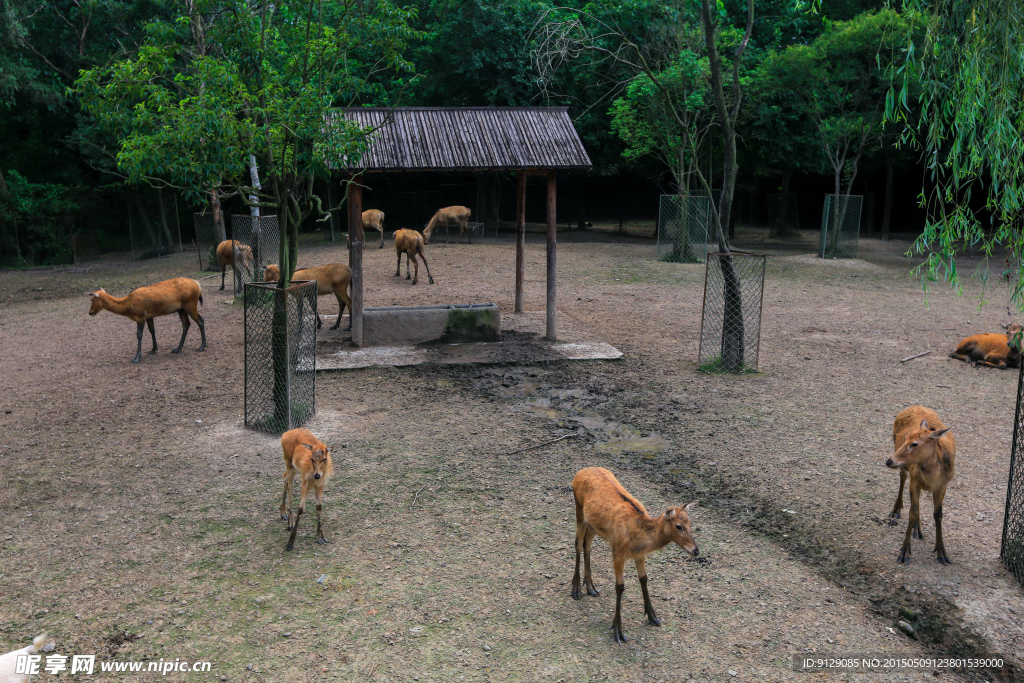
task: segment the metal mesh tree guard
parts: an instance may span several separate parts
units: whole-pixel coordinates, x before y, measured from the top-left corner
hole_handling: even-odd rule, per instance
[[[245,422],[248,427],[277,434],[302,425],[315,413],[316,384],[315,379],[315,361],[317,306],[317,283],[313,281],[295,282],[285,291],[273,284],[250,283],[245,286],[244,306],[245,352]]]
[[[1022,413],[1022,399],[1024,399],[1024,363],[1022,365],[1018,381],[1018,392],[1009,473],[1000,558],[1020,583],[1024,586],[1024,458],[1021,458],[1021,449],[1024,449],[1024,413]]]
[[[734,253],[711,253],[707,255],[705,284],[698,363],[699,369],[711,372],[755,372],[758,364],[764,280],[766,261],[765,255]]]
[[[245,284],[260,280],[263,266],[276,263],[278,258],[280,234],[278,219],[275,215],[256,216],[244,215],[232,215],[232,240],[247,246],[251,255],[251,268],[239,267],[234,268],[235,291],[245,293]],[[237,243],[235,263],[240,265]]]
[[[150,190],[131,192],[129,196],[129,222],[131,238],[132,260],[154,258],[182,252],[176,198],[171,191],[161,188],[155,188]]]
[[[799,233],[799,220],[797,198],[797,192],[780,192],[768,196],[767,200],[769,225],[773,235],[780,236]]]
[[[714,250],[709,237],[709,226],[711,218],[711,206],[709,197],[698,195],[661,195],[659,205],[659,216],[657,234],[657,253],[659,260],[680,263],[697,263],[706,261],[707,252]]]
[[[193,213],[196,237],[194,241],[199,265],[199,270],[215,272],[219,272],[220,268],[216,256],[216,248],[219,243],[213,212]]]
[[[862,195],[826,195],[823,209],[819,253],[820,258],[857,258],[863,199]]]

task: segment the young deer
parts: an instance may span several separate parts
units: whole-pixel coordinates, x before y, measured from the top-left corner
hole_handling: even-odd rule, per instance
[[[624,590],[624,565],[627,558],[634,559],[643,596],[645,614],[652,625],[660,626],[648,592],[645,558],[673,541],[696,558],[700,552],[692,534],[688,514],[697,503],[671,508],[657,518],[651,518],[641,503],[626,491],[610,471],[599,467],[589,467],[579,471],[574,478],[572,484],[576,508],[576,561],[572,587],[572,597],[577,600],[581,599],[580,572],[580,556],[582,548],[585,568],[584,581],[589,595],[595,596],[599,594],[594,585],[591,572],[591,547],[595,535],[601,536],[611,547],[616,584],[616,609],[612,625],[615,642],[627,642],[621,627],[621,601]]]
[[[284,433],[281,438],[285,466],[284,481],[284,491],[280,509],[281,519],[288,522],[287,529],[292,531],[285,550],[292,551],[300,519],[303,513],[307,496],[311,487],[315,491],[316,499],[317,526],[316,533],[318,544],[327,544],[321,525],[322,498],[324,486],[333,472],[330,449],[306,429],[298,428]],[[301,492],[299,505],[293,524],[292,519],[293,482],[296,474],[300,475]]]
[[[921,406],[913,406],[900,412],[894,422],[893,435],[895,454],[886,461],[886,467],[900,469],[900,486],[898,496],[890,514],[890,518],[898,518],[903,507],[903,493],[905,481],[910,480],[910,515],[903,545],[898,558],[900,564],[910,563],[912,536],[923,539],[920,523],[919,499],[921,490],[932,492],[933,516],[936,526],[936,541],[934,550],[940,563],[951,564],[945,550],[942,535],[942,505],[947,486],[953,477],[956,446],[954,437],[932,409]]]

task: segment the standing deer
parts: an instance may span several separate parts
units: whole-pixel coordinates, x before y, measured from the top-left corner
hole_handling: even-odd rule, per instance
[[[434,284],[424,252],[424,238],[418,231],[407,229],[399,229],[394,233],[397,256],[396,277],[400,277],[401,256],[404,252],[407,257],[407,273],[406,280],[410,279],[410,263],[415,266],[415,275],[412,279],[412,285],[418,284],[418,264],[417,255],[422,259],[428,275],[429,283]]]
[[[910,515],[903,545],[898,558],[900,564],[910,563],[912,535],[923,540],[920,523],[919,499],[921,490],[932,492],[933,516],[936,526],[936,541],[934,551],[940,564],[951,564],[944,546],[942,532],[942,506],[947,486],[953,477],[956,446],[954,437],[932,409],[921,406],[913,406],[900,412],[894,422],[893,435],[895,454],[886,461],[886,467],[900,469],[900,484],[898,496],[890,514],[890,518],[899,518],[903,505],[904,484],[910,479]]]
[[[457,243],[461,242],[462,236],[468,232],[468,241],[471,245],[472,232],[468,230],[468,221],[471,215],[471,210],[463,206],[452,206],[439,209],[430,220],[423,230],[423,235],[424,243],[429,243],[434,229],[443,223],[447,227],[454,223],[459,226],[460,232]]]
[[[287,528],[291,533],[285,551],[293,550],[299,522],[304,511],[305,503],[310,487],[314,490],[316,498],[317,525],[316,534],[318,544],[324,544],[328,542],[324,535],[321,524],[322,497],[324,487],[333,472],[330,449],[309,431],[300,427],[284,433],[281,438],[285,466],[284,481],[284,491],[280,511],[281,519],[288,522]],[[293,482],[296,474],[300,474],[300,503],[293,523],[292,518]]]
[[[621,627],[621,601],[624,590],[624,566],[626,559],[634,559],[643,596],[645,614],[652,625],[661,626],[648,593],[645,560],[648,555],[673,541],[696,558],[700,552],[692,534],[688,513],[697,503],[670,508],[657,518],[651,518],[641,503],[626,491],[610,471],[599,467],[589,467],[578,471],[572,482],[577,524],[575,545],[576,553],[575,571],[572,584],[572,598],[581,600],[580,567],[581,549],[584,557],[585,574],[583,580],[590,596],[600,595],[594,585],[591,572],[591,547],[595,535],[602,537],[611,547],[616,584],[616,608],[612,624],[614,641],[627,642]]]

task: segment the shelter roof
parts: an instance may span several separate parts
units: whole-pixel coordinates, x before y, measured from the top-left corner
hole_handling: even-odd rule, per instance
[[[583,169],[592,165],[565,107],[358,107],[340,111],[338,115],[367,127],[374,128],[368,150],[355,165],[349,165],[343,159],[339,168],[355,171],[461,171]]]

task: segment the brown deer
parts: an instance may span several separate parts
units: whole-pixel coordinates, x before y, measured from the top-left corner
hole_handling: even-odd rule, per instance
[[[350,323],[346,330],[351,330],[351,312],[352,304],[348,291],[352,277],[351,269],[346,264],[335,263],[316,267],[296,270],[292,277],[292,281],[317,280],[318,295],[334,293],[339,303],[339,312],[336,323],[329,329],[335,330],[339,328],[343,313],[347,304],[350,311]],[[264,282],[277,282],[280,278],[280,271],[278,266],[272,264],[265,267]],[[317,328],[322,327],[322,320],[317,312]]]
[[[293,548],[300,520],[303,513],[308,492],[312,488],[316,497],[317,526],[316,533],[318,545],[329,543],[324,535],[321,523],[322,497],[324,487],[333,472],[330,449],[309,431],[303,428],[296,428],[282,434],[281,441],[285,465],[283,498],[280,509],[281,519],[288,522],[287,528],[291,533],[285,550],[290,552]],[[300,503],[292,523],[293,482],[296,474],[300,474]]]
[[[453,224],[458,225],[460,232],[457,243],[461,242],[463,234],[468,234],[468,241],[471,245],[472,232],[468,230],[468,221],[471,215],[470,209],[463,206],[452,206],[439,209],[430,220],[423,230],[423,235],[424,243],[429,243],[433,230],[443,223],[447,228]]]
[[[377,230],[380,234],[379,248],[383,248],[384,244],[384,212],[376,209],[371,209],[366,211],[362,212],[361,217],[364,231],[368,229]]]
[[[955,352],[951,353],[948,357],[968,362],[973,361],[980,365],[1001,369],[1014,368],[1019,368],[1021,359],[1020,344],[1020,334],[1024,330],[1024,326],[1013,324],[1005,324],[1001,326],[1006,330],[1006,334],[980,334],[969,336],[960,342]]]
[[[407,257],[407,273],[406,280],[410,279],[409,271],[411,262],[415,267],[415,275],[412,279],[412,285],[418,284],[418,266],[417,253],[425,265],[430,285],[435,283],[429,270],[429,266],[425,257],[423,245],[425,241],[424,237],[417,231],[409,229],[400,229],[394,233],[397,258],[396,277],[400,277],[401,256],[404,252]]]
[[[616,609],[612,625],[615,642],[627,642],[621,627],[621,601],[624,590],[624,565],[627,558],[634,559],[643,596],[645,614],[652,625],[660,626],[648,592],[645,559],[650,554],[673,541],[696,558],[700,551],[692,534],[688,513],[697,503],[671,508],[657,518],[651,518],[641,503],[626,491],[610,471],[599,467],[589,467],[578,471],[572,482],[577,524],[575,545],[576,553],[575,571],[572,584],[572,597],[577,600],[581,599],[580,569],[580,556],[583,551],[585,572],[583,580],[590,596],[600,595],[594,586],[591,571],[591,547],[595,535],[602,537],[611,547],[616,585]]]
[[[921,406],[913,406],[900,412],[897,416],[893,427],[894,455],[886,461],[886,467],[900,469],[900,484],[898,496],[890,514],[890,518],[899,518],[903,505],[904,485],[909,478],[910,486],[910,515],[903,545],[898,558],[900,564],[910,563],[912,536],[923,540],[920,523],[919,503],[921,491],[932,492],[933,516],[936,527],[936,541],[934,551],[940,564],[951,564],[944,546],[942,532],[942,505],[947,486],[953,477],[956,446],[954,437],[932,409]]]
[[[225,290],[225,278],[227,265],[230,265],[234,269],[241,265],[249,274],[251,279],[254,261],[251,248],[244,243],[232,240],[224,240],[216,247],[216,254],[218,263],[222,268],[222,282],[219,290]],[[236,264],[235,252],[238,252],[240,259],[242,263]]]
[[[92,300],[89,315],[94,316],[104,309],[129,318],[137,323],[137,353],[131,362],[136,363],[141,362],[141,351],[144,327],[148,325],[153,344],[150,354],[155,354],[157,350],[153,317],[178,313],[183,329],[179,344],[171,353],[179,353],[183,346],[190,324],[189,318],[195,320],[199,327],[203,342],[197,351],[204,351],[206,346],[205,326],[203,317],[198,313],[198,305],[204,303],[200,283],[190,278],[175,278],[151,285],[137,288],[124,297],[115,297],[102,290],[89,294]]]

